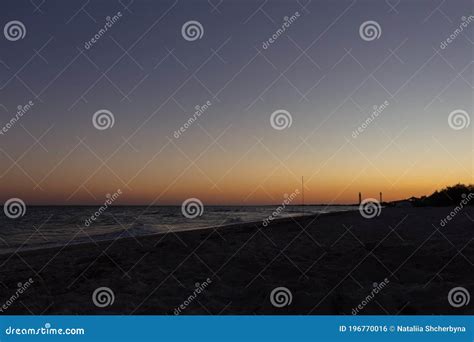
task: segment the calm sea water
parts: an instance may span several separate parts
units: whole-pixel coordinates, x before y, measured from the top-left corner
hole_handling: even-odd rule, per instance
[[[87,225],[86,220],[97,211],[99,207],[85,206],[67,206],[33,207],[29,206],[23,217],[12,219],[0,214],[0,253],[7,253],[11,252],[96,241],[110,240],[133,236],[139,236],[204,228],[209,227],[220,227],[240,223],[261,221],[271,215],[276,210],[277,206],[206,206],[202,215],[192,219],[184,217],[179,206],[161,206],[151,207],[129,206],[113,206],[108,208],[93,222]],[[287,206],[278,217],[283,217],[351,210],[358,208],[347,206],[304,206],[304,212],[301,206]]]

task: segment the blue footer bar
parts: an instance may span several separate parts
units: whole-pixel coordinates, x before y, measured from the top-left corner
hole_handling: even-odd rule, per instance
[[[268,341],[274,342],[323,341],[333,342],[344,341],[431,341],[474,341],[473,328],[474,316],[182,316],[178,317],[170,316],[0,316],[0,342],[15,341],[131,341],[135,342],[150,341],[207,341],[257,342]]]

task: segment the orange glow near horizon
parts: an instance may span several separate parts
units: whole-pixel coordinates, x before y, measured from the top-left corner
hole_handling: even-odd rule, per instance
[[[428,195],[444,187],[458,183],[472,184],[472,175],[462,171],[470,169],[470,159],[466,158],[464,168],[454,169],[449,163],[429,165],[432,156],[428,154],[410,168],[389,158],[389,163],[378,167],[366,161],[363,157],[355,158],[349,147],[340,152],[340,156],[313,166],[310,160],[304,158],[304,152],[285,164],[264,154],[262,150],[249,155],[232,168],[232,156],[228,154],[205,157],[193,166],[187,159],[167,157],[168,163],[164,164],[162,160],[154,160],[145,168],[134,167],[134,163],[122,164],[109,164],[110,169],[103,166],[94,174],[100,165],[95,161],[85,158],[91,164],[72,162],[64,165],[50,175],[36,189],[32,181],[25,181],[24,175],[17,169],[3,186],[2,202],[11,197],[20,197],[27,203],[34,205],[48,204],[59,205],[82,205],[103,203],[106,194],[116,192],[119,188],[124,193],[116,200],[115,205],[178,205],[187,198],[196,197],[208,205],[241,205],[278,204],[282,202],[285,194],[290,194],[297,189],[301,192],[301,174],[305,179],[305,204],[353,204],[358,202],[358,192],[362,193],[363,198],[378,198],[381,191],[385,202],[417,196]],[[292,204],[300,204],[302,199],[300,194]],[[33,180],[42,179],[32,175]]]

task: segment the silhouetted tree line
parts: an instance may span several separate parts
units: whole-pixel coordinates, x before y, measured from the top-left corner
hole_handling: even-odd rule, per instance
[[[416,198],[412,197],[409,201],[413,203],[414,206],[453,206],[459,205],[463,201],[467,203],[464,205],[473,206],[474,204],[474,185],[455,184],[457,185],[447,187],[439,191],[435,191],[434,193],[429,196],[424,196],[420,198]]]

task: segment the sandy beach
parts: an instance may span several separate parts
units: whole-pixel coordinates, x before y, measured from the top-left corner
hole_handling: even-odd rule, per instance
[[[465,208],[443,227],[439,223],[453,208],[384,208],[378,218],[365,219],[357,212],[350,212],[277,220],[264,228],[261,223],[126,239],[10,254],[0,256],[1,299],[7,299],[30,278],[34,282],[5,309],[2,314],[175,314],[180,307],[179,314],[354,314],[353,309],[366,300],[359,314],[474,314],[473,303],[456,309],[447,302],[448,291],[458,286],[474,290],[473,265],[474,259],[473,230],[474,208]],[[93,304],[92,295],[98,287],[108,287],[113,291],[115,299],[112,305],[101,308]],[[291,304],[276,308],[270,301],[270,294],[276,287],[285,287],[291,291]],[[385,286],[367,302],[366,297],[383,281]],[[205,283],[205,287],[197,295],[195,290]]]

